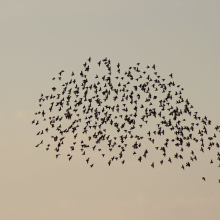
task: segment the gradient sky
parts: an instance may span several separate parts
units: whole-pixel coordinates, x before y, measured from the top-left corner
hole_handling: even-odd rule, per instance
[[[181,85],[184,89],[184,97],[189,99],[201,116],[206,116],[216,125],[220,125],[220,113],[219,88],[220,76],[219,69],[220,47],[220,1],[216,0],[110,0],[31,0],[9,1],[1,0],[0,7],[0,25],[1,29],[0,42],[0,95],[1,99],[0,110],[0,219],[9,220],[73,220],[144,220],[148,219],[155,220],[181,220],[192,219],[197,220],[219,220],[220,185],[218,181],[220,174],[219,169],[209,165],[206,161],[207,154],[203,155],[193,167],[184,171],[174,164],[169,164],[153,169],[145,164],[135,160],[130,157],[123,166],[116,163],[110,167],[97,156],[93,170],[87,165],[81,155],[70,162],[65,158],[56,160],[54,151],[46,152],[44,148],[34,148],[37,142],[36,127],[32,126],[31,122],[38,107],[38,99],[41,93],[48,92],[52,84],[51,78],[63,69],[68,73],[79,70],[90,55],[95,62],[107,57],[116,65],[119,61],[124,69],[139,62],[145,65],[156,65],[157,72],[165,78],[172,72],[176,83]],[[201,176],[206,172],[207,182],[202,181]]]

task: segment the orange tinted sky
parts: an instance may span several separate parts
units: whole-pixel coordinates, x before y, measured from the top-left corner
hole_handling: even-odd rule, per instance
[[[0,218],[6,220],[58,220],[62,219],[97,220],[140,220],[151,219],[178,220],[193,219],[197,220],[219,219],[219,209],[218,204],[220,196],[219,169],[207,163],[208,154],[201,155],[198,162],[192,167],[184,171],[174,164],[167,164],[153,169],[146,163],[140,163],[129,156],[125,165],[114,164],[110,167],[94,154],[95,165],[93,169],[87,166],[82,155],[69,162],[64,156],[56,160],[54,151],[45,152],[45,148],[34,148],[39,139],[36,136],[37,128],[31,125],[31,121],[38,106],[38,99],[41,92],[49,93],[52,83],[51,78],[63,69],[68,73],[79,71],[86,59],[90,56],[97,62],[105,57],[110,58],[114,64],[120,63],[124,69],[137,63],[152,65],[156,64],[158,73],[166,78],[172,71],[176,83],[181,85],[184,89],[184,97],[187,97],[201,116],[206,116],[216,124],[220,125],[219,84],[220,79],[219,68],[220,40],[219,23],[220,2],[215,0],[185,1],[170,0],[146,1],[115,1],[96,0],[66,1],[49,0],[39,1],[2,1],[0,11],[1,34],[0,51],[1,61],[0,70],[1,74],[0,87],[1,100],[0,111],[1,134],[0,145],[0,172],[1,176],[0,185]],[[205,173],[207,177],[207,182],[202,181],[201,177]]]

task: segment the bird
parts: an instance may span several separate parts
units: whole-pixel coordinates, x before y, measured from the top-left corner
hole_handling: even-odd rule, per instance
[[[64,71],[63,69],[62,72],[61,70],[58,74],[61,76]]]
[[[89,163],[89,159],[91,158],[87,158],[86,160],[87,164]]]
[[[49,151],[49,139],[45,136],[50,133],[56,153],[57,159],[67,143],[67,137],[74,139],[72,146],[68,146],[68,150],[75,153],[79,148],[82,155],[87,155],[86,161],[92,168],[94,164],[89,164],[90,157],[92,157],[92,153],[100,155],[103,159],[108,161],[109,166],[119,159],[124,165],[127,154],[123,153],[129,151],[140,163],[155,150],[163,157],[167,157],[169,162],[175,167],[175,163],[171,158],[183,160],[183,164],[180,168],[184,170],[199,159],[198,151],[204,153],[215,150],[220,148],[217,137],[220,130],[220,126],[215,124],[205,116],[201,116],[198,112],[193,109],[197,108],[189,101],[188,97],[184,97],[184,90],[179,83],[173,82],[173,73],[169,74],[168,80],[156,71],[156,64],[151,65],[145,65],[146,69],[142,70],[140,62],[136,62],[135,66],[128,66],[127,70],[122,71],[120,61],[114,65],[112,61],[106,57],[96,62],[96,68],[92,65],[93,61],[90,56],[83,64],[81,70],[76,74],[72,71],[63,77],[64,70],[60,71],[57,76],[52,78],[54,85],[48,95],[41,91],[37,107],[41,109],[34,112],[35,118],[30,121],[32,125],[43,126],[35,134],[39,137],[45,137],[44,144],[46,141],[46,151]],[[220,151],[216,158],[208,159],[208,163],[218,166],[220,159]],[[177,151],[174,155],[169,150],[172,146],[176,147]],[[42,138],[35,147],[39,148],[44,145]],[[160,165],[164,164],[165,159],[159,160]],[[157,161],[153,161],[151,166],[153,169]],[[73,155],[68,154],[69,162]],[[149,152],[143,145],[149,146]],[[146,135],[141,135],[142,130]],[[116,70],[111,66],[117,66]],[[170,138],[166,138],[169,133]],[[94,143],[95,145],[91,145],[88,143]],[[152,148],[152,143],[156,146]],[[89,152],[90,149],[95,152]],[[211,131],[212,126],[214,131]],[[132,151],[128,150],[130,147]]]

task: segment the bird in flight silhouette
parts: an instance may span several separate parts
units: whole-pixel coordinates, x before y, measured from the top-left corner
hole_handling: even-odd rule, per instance
[[[79,152],[83,155],[87,155],[86,164],[93,168],[95,163],[92,158],[92,152],[94,151],[100,154],[101,158],[106,159],[109,166],[119,161],[124,165],[127,158],[125,153],[128,149],[132,149],[131,153],[142,165],[152,153],[156,153],[159,159],[147,164],[156,169],[158,164],[162,165],[166,164],[175,164],[176,160],[181,161],[180,169],[184,170],[192,166],[196,162],[200,155],[210,151],[216,151],[217,159],[213,157],[206,163],[220,167],[220,158],[219,145],[217,138],[220,131],[220,126],[216,125],[212,131],[212,121],[205,116],[200,116],[197,111],[193,111],[194,107],[183,95],[183,89],[173,81],[173,73],[166,79],[156,72],[156,65],[142,65],[138,62],[135,66],[130,66],[125,70],[120,63],[114,64],[107,57],[93,63],[90,56],[83,65],[80,73],[71,73],[68,80],[63,81],[64,70],[60,71],[57,76],[51,78],[57,85],[52,87],[52,93],[44,95],[42,92],[38,101],[40,109],[33,114],[37,117],[30,122],[34,125],[43,126],[36,134],[41,137],[45,135],[46,151],[50,150],[54,147],[56,158],[61,157],[63,149],[66,145],[64,142],[70,137],[74,142],[67,148],[72,152]],[[67,154],[69,161],[73,161],[73,155]],[[37,147],[44,146],[43,140],[35,146]],[[207,180],[203,175],[202,180]],[[58,81],[54,80],[58,77]],[[195,146],[199,144],[199,148]]]

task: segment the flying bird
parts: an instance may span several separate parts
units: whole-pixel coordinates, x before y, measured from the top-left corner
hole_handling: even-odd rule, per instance
[[[200,159],[200,153],[205,153],[211,151],[216,151],[216,156],[208,159],[207,164],[211,164],[211,167],[219,164],[220,158],[218,135],[220,131],[220,125],[213,125],[213,122],[207,116],[203,116],[194,110],[195,106],[191,103],[189,98],[184,96],[184,90],[179,83],[173,81],[173,73],[168,75],[169,80],[167,81],[166,77],[156,71],[156,64],[151,64],[145,65],[146,70],[142,70],[140,63],[138,62],[124,70],[120,69],[121,65],[118,61],[115,65],[107,56],[99,61],[95,61],[96,67],[92,65],[93,60],[90,56],[82,66],[82,70],[75,74],[73,71],[69,74],[65,73],[67,80],[63,77],[64,69],[58,73],[58,81],[54,81],[56,77],[51,78],[56,85],[50,87],[53,90],[47,94],[41,92],[37,101],[39,109],[34,113],[35,118],[30,122],[34,125],[38,125],[37,137],[42,137],[35,147],[45,147],[47,152],[53,146],[56,153],[56,159],[64,150],[66,145],[68,150],[75,153],[79,152],[83,155],[87,155],[86,164],[92,168],[95,162],[90,164],[94,153],[106,160],[109,166],[118,161],[123,165],[129,151],[145,167],[144,161],[149,159],[153,153],[159,155],[160,160],[151,163],[151,167],[154,168],[157,162],[166,167],[165,161],[168,161],[171,165],[175,166],[175,161],[180,159],[183,165],[179,169],[186,169],[191,167],[196,161]],[[72,139],[74,141],[71,147],[67,142]],[[67,154],[70,162],[73,155]],[[171,153],[172,148],[176,149],[175,154]],[[205,181],[206,177],[201,177]]]

